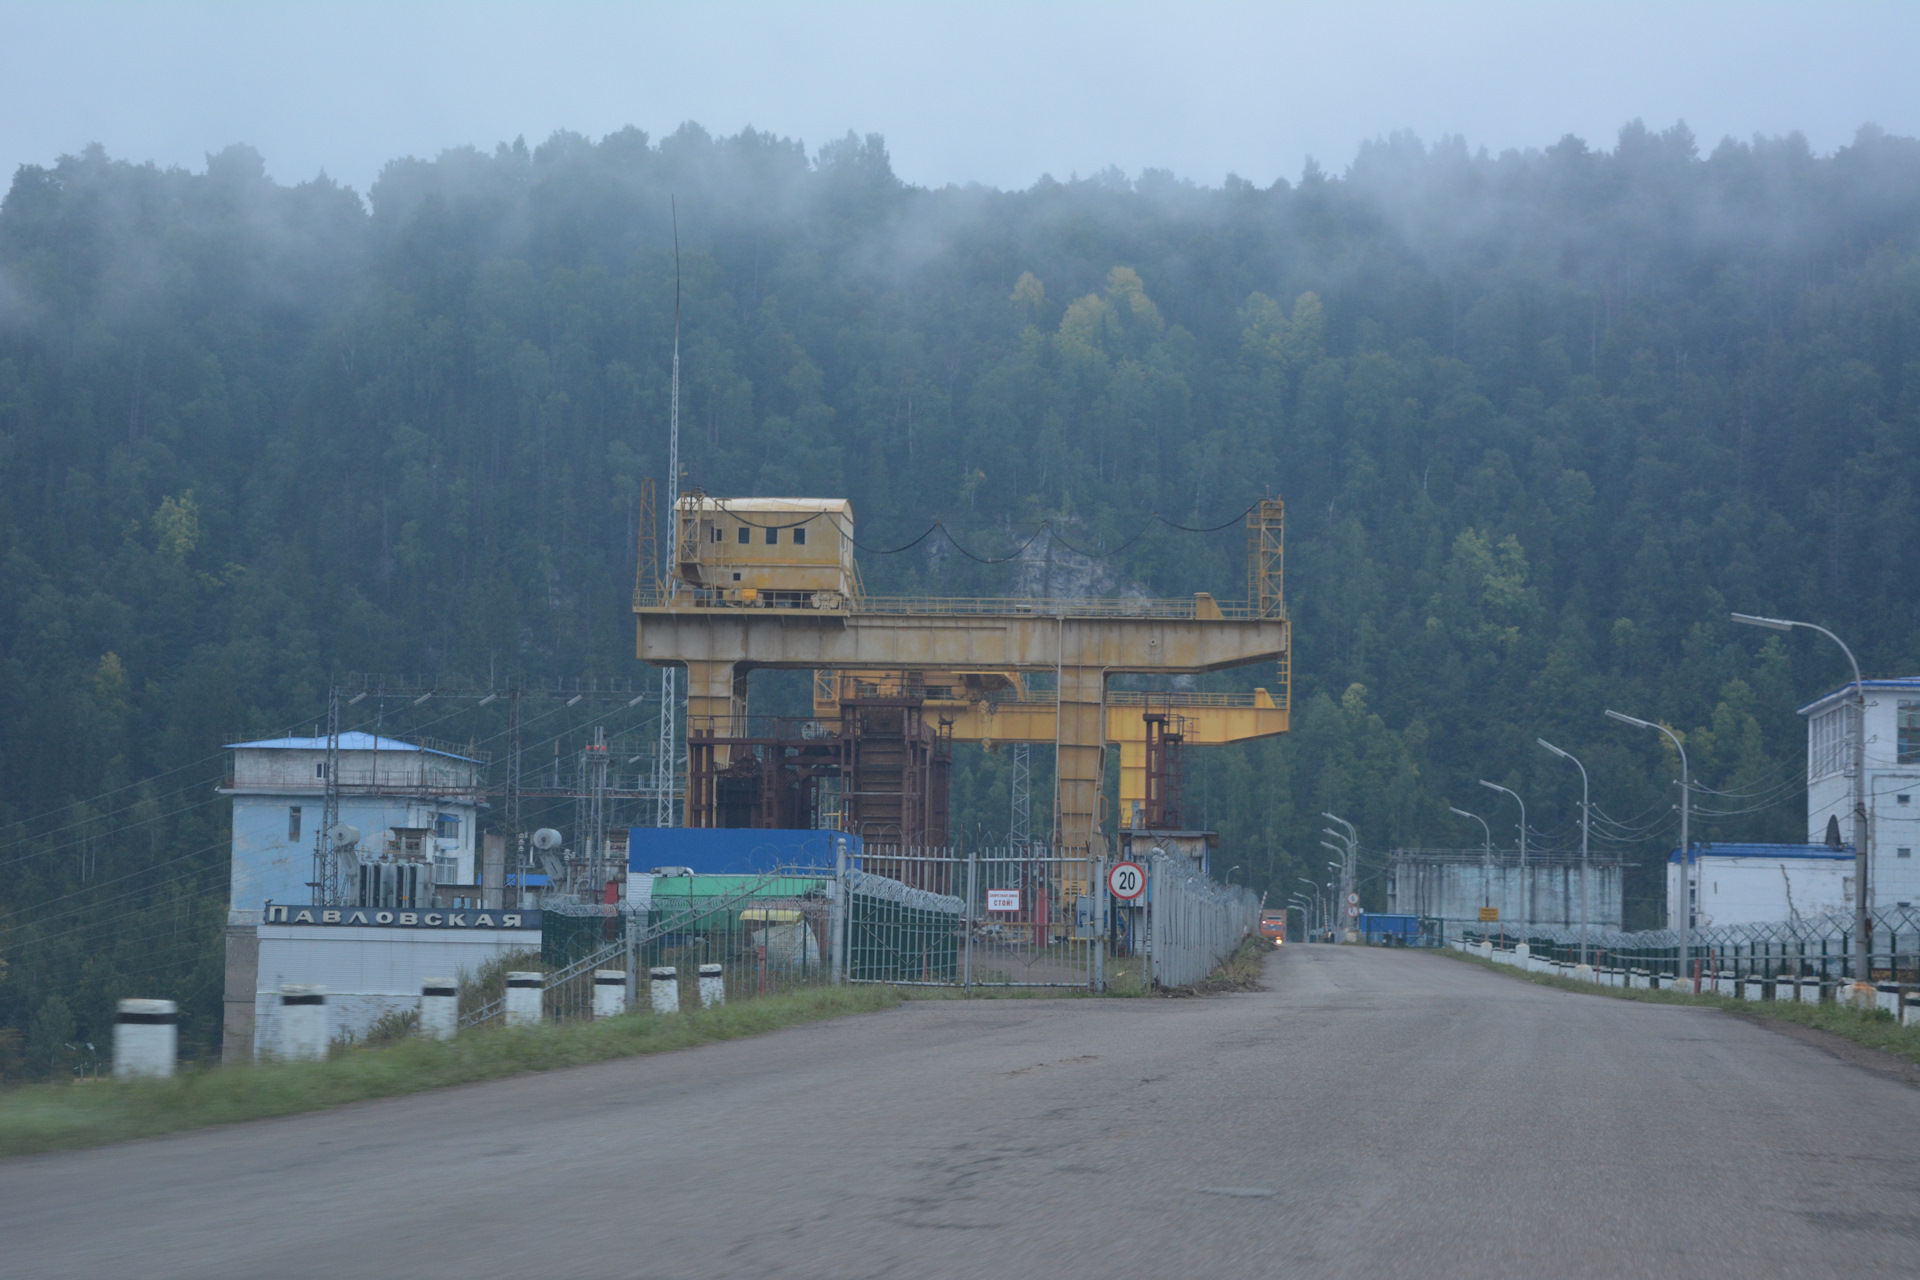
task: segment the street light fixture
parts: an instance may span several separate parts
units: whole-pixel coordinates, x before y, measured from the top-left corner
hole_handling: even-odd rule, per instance
[[[1527,823],[1524,802],[1518,794],[1510,789],[1483,779],[1479,781],[1479,785],[1508,795],[1515,799],[1520,808],[1519,842],[1519,869],[1521,904],[1520,937],[1521,944],[1528,944],[1531,919],[1531,905],[1527,875],[1526,837]]]
[[[1483,872],[1483,906],[1493,905],[1485,900],[1490,897],[1492,863],[1490,829],[1485,820],[1477,814],[1449,805],[1449,811],[1455,815],[1475,820],[1482,825],[1485,844],[1485,862]]]
[[[1872,924],[1869,911],[1868,882],[1871,861],[1869,847],[1870,834],[1865,795],[1865,751],[1866,703],[1861,672],[1852,650],[1836,634],[1824,627],[1804,621],[1734,613],[1730,615],[1734,622],[1782,631],[1798,628],[1819,632],[1840,647],[1853,670],[1854,706],[1852,808],[1852,820],[1856,867],[1855,882],[1854,966],[1856,986],[1871,984],[1870,954],[1870,936]]]
[[[1680,947],[1676,968],[1676,979],[1685,982],[1685,969],[1691,959],[1692,919],[1694,908],[1693,873],[1690,868],[1692,858],[1689,841],[1690,793],[1690,772],[1684,747],[1678,736],[1665,726],[1607,709],[1605,715],[1614,720],[1637,727],[1654,729],[1667,736],[1679,753],[1682,765],[1682,796],[1680,838],[1681,872],[1679,919]],[[1694,993],[1698,993],[1699,981],[1697,971],[1693,980]]]
[[[1581,773],[1583,785],[1583,798],[1581,804],[1581,937],[1580,966],[1589,965],[1589,937],[1590,921],[1588,888],[1589,866],[1590,796],[1587,770],[1575,756],[1542,738],[1536,738],[1538,745],[1559,757],[1574,763]]]

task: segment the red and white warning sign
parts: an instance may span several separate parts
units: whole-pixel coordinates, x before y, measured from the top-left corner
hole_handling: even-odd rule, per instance
[[[1115,864],[1108,872],[1107,881],[1110,892],[1117,898],[1130,901],[1139,898],[1145,892],[1146,880],[1143,868],[1136,862],[1124,861]]]
[[[1020,891],[1016,889],[987,889],[987,911],[992,912],[1018,912],[1020,908]]]

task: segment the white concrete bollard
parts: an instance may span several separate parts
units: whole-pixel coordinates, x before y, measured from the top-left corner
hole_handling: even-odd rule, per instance
[[[1900,1012],[1901,990],[1896,984],[1877,984],[1875,1006],[1878,1010],[1886,1012],[1898,1019]]]
[[[282,1061],[323,1060],[327,1055],[330,1036],[329,1012],[326,1001],[325,986],[289,983],[281,987],[278,1033],[277,1056]]]
[[[122,999],[118,1003],[114,1032],[113,1073],[117,1080],[141,1078],[166,1078],[173,1075],[177,1058],[177,1007],[174,1001],[147,999]]]
[[[513,971],[508,973],[505,995],[505,1024],[509,1027],[539,1026],[542,1022],[542,999],[544,988],[544,975],[538,972]]]
[[[1764,979],[1750,974],[1742,983],[1742,993],[1745,999],[1750,1002],[1757,1002],[1762,1000],[1764,996]]]
[[[1597,971],[1589,964],[1576,964],[1571,971],[1571,976],[1578,981],[1592,983],[1597,980]]]
[[[670,1014],[679,1012],[679,991],[676,968],[669,966],[650,968],[650,996],[652,1009],[657,1014]]]
[[[626,1012],[626,973],[622,970],[596,970],[593,977],[593,1018],[600,1018],[620,1016]]]
[[[724,967],[717,963],[700,964],[699,971],[699,991],[702,1008],[709,1008],[725,1004]]]
[[[1901,1025],[1910,1027],[1920,1025],[1920,990],[1910,989],[1903,993],[1900,1017]]]
[[[423,1037],[442,1040],[455,1038],[458,1027],[458,990],[453,978],[423,978],[419,1009],[419,1032]]]

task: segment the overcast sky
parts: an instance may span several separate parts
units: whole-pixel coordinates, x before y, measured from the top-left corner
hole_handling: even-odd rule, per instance
[[[364,192],[387,159],[572,129],[595,138],[630,123],[659,136],[689,119],[724,134],[749,124],[818,145],[849,130],[884,133],[898,174],[911,182],[1027,186],[1039,176],[1158,167],[1210,185],[1232,171],[1262,184],[1298,174],[1307,156],[1343,171],[1361,140],[1405,128],[1430,140],[1451,132],[1492,150],[1549,145],[1568,132],[1609,147],[1621,123],[1637,117],[1658,128],[1684,118],[1708,149],[1719,137],[1802,131],[1822,153],[1847,142],[1863,121],[1903,134],[1920,133],[1914,54],[1920,49],[1920,3],[1566,3],[970,4],[347,4],[98,4],[0,0],[0,165],[44,164],[97,140],[114,156],[201,168],[206,153],[240,141],[256,147],[282,182],[326,172]]]

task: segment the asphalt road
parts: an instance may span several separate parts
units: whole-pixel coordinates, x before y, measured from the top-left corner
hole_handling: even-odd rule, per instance
[[[1432,954],[1295,946],[1270,961],[1268,991],[1195,1000],[931,1002],[700,1049],[94,1151],[0,1162],[0,1274],[15,1276],[1345,1276],[1910,1276],[1920,1273],[1920,1090],[1731,1016],[1552,991]]]

